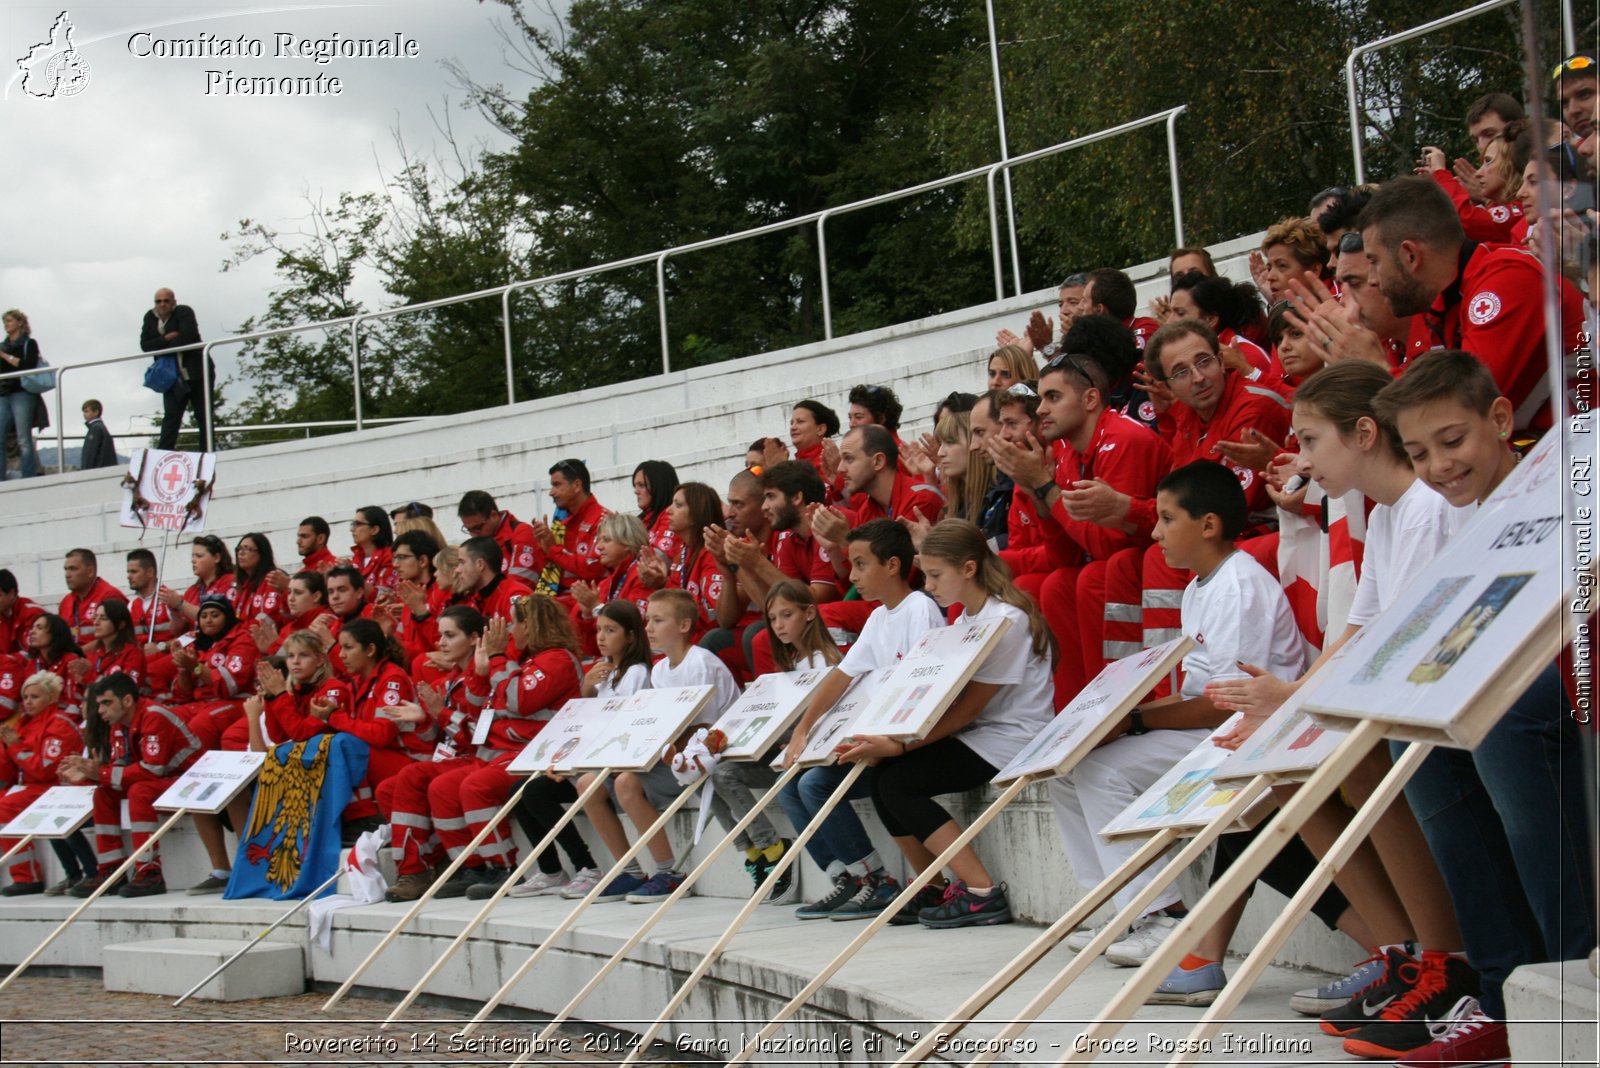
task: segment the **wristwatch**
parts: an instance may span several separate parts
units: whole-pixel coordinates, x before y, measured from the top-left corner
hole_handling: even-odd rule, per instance
[[[1129,712],[1129,726],[1123,734],[1127,736],[1142,735],[1148,733],[1150,729],[1144,723],[1141,710],[1137,707]]]
[[[1032,493],[1040,502],[1045,502],[1048,498],[1050,491],[1056,488],[1057,483],[1052,479],[1041,485],[1033,488]]]

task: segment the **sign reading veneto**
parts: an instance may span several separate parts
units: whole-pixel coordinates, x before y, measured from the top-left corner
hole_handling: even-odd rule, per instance
[[[1235,713],[1160,777],[1126,809],[1098,832],[1104,838],[1143,837],[1168,828],[1191,833],[1212,823],[1218,813],[1226,808],[1236,795],[1237,788],[1218,785],[1216,771],[1233,753],[1214,744],[1214,740],[1228,733],[1242,718],[1242,714]],[[1265,798],[1222,830],[1235,831],[1249,830],[1275,806],[1269,798]]]
[[[874,698],[879,671],[869,670],[852,680],[851,684],[830,710],[817,720],[807,737],[806,743],[795,762],[796,766],[806,767],[835,764],[835,750],[849,735],[853,723]],[[784,768],[782,753],[772,763],[773,768]]]
[[[61,838],[71,835],[93,815],[94,786],[55,786],[48,790],[0,830],[0,836],[9,837]]]
[[[1005,784],[1024,777],[1049,778],[1066,772],[1104,737],[1110,728],[1137,705],[1159,679],[1178,664],[1194,644],[1191,638],[1183,636],[1108,664],[1041,733],[995,776],[994,783]]]
[[[975,673],[1010,623],[1003,618],[935,628],[927,632],[899,662],[878,672],[873,701],[850,726],[850,735],[857,737],[879,735],[900,740],[916,740],[925,736]]]
[[[215,455],[210,453],[195,453],[150,449],[134,449],[129,463],[127,480],[123,483],[120,524],[124,528],[193,532],[202,532],[205,528],[215,474]]]
[[[616,771],[647,771],[660,759],[663,748],[676,742],[688,727],[694,724],[714,691],[710,686],[642,690],[628,697],[619,699],[622,703],[613,713],[597,743],[575,760],[576,766],[588,768],[610,768]]]
[[[1320,723],[1348,730],[1359,720],[1379,720],[1389,737],[1469,748],[1475,747],[1495,724],[1506,703],[1479,700],[1491,688],[1502,694],[1522,692],[1557,655],[1562,641],[1558,618],[1577,586],[1566,556],[1563,514],[1564,474],[1554,434],[1548,434],[1481,508],[1479,513],[1405,589],[1400,599],[1370,624],[1358,650],[1335,665],[1305,704]]]
[[[814,668],[782,673],[770,673],[758,676],[716,723],[728,740],[721,756],[727,760],[756,759],[763,755],[801,715],[812,692],[829,673],[830,668]]]
[[[507,772],[514,775],[529,775],[552,771],[567,773],[577,768],[573,761],[580,756],[586,738],[597,739],[607,737],[611,713],[625,704],[626,698],[576,698],[569,701],[548,720],[538,734],[507,766]]]
[[[154,801],[154,808],[161,810],[218,813],[246,786],[253,780],[262,768],[266,754],[259,752],[237,752],[211,751],[205,753]]]

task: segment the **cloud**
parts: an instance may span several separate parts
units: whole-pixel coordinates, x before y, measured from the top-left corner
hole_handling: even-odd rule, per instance
[[[6,253],[0,261],[0,306],[26,310],[45,358],[60,366],[137,352],[140,321],[157,286],[171,286],[197,313],[204,337],[218,339],[264,308],[274,278],[265,259],[223,274],[219,267],[230,250],[218,237],[248,217],[287,230],[306,214],[306,194],[334,201],[340,192],[378,191],[398,161],[392,134],[398,130],[413,154],[445,149],[434,118],[444,107],[460,141],[503,145],[503,136],[463,103],[442,63],[448,60],[525,92],[528,80],[502,63],[501,9],[469,0],[328,4],[272,8],[243,3],[68,6],[75,44],[92,71],[87,89],[69,98],[38,100],[20,92],[13,62],[48,35],[62,4],[7,3],[0,39],[10,83],[0,107],[8,137]],[[77,408],[91,394],[106,403],[108,422],[126,448],[159,415],[160,399],[142,388],[143,362],[68,375],[62,397],[70,435],[79,431]],[[325,64],[273,55],[280,31],[300,38],[411,39],[421,54],[414,59],[336,58]],[[131,53],[128,38],[142,30],[158,40],[241,37],[262,42],[263,58],[142,58]],[[340,78],[341,94],[308,97],[207,95],[207,70],[230,71],[241,78]],[[217,350],[223,377],[235,366],[236,349]]]

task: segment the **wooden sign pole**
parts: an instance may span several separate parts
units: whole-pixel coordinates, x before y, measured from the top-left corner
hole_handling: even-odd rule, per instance
[[[1287,802],[1156,951],[1111,1000],[1077,1042],[1072,1044],[1058,1064],[1091,1062],[1115,1035],[1198,941],[1258,877],[1273,856],[1285,846],[1321,803],[1329,797],[1384,735],[1384,724],[1370,720],[1357,723],[1343,742]]]
[[[328,1012],[342,1000],[357,981],[425,905],[435,897],[438,891],[487,837],[496,825],[509,814],[518,802],[529,783],[537,776],[532,776],[520,784],[507,801],[449,864],[444,871],[379,942],[339,988],[321,1007],[321,1011]]]
[[[1426,743],[1411,743],[1406,749],[1287,905],[1250,953],[1190,1034],[1190,1042],[1179,1049],[1197,1049],[1193,1040],[1210,1038],[1220,1030],[1222,1021],[1248,994],[1277,952],[1318,898],[1333,881],[1335,875],[1370,833],[1372,828],[1395,800],[1434,747]],[[1169,1064],[1178,1065],[1194,1062],[1196,1053],[1183,1052]]]
[[[682,791],[649,827],[639,833],[633,845],[618,858],[611,869],[599,880],[591,891],[575,905],[565,918],[547,935],[543,941],[462,1030],[460,1034],[467,1035],[477,1028],[555,943],[560,936],[573,926],[579,916],[648,844],[649,840],[666,827],[671,818],[709,779],[703,776]]]
[[[535,864],[539,855],[555,841],[556,837],[583,809],[585,805],[605,784],[606,775],[597,775],[592,783],[565,811],[538,843],[528,850],[527,854],[444,951],[439,956],[382,1023],[379,1029],[385,1029],[397,1021],[404,1012],[426,988],[429,983],[456,951],[461,947],[529,868]]]
[[[925,886],[940,872],[948,861],[968,845],[1032,781],[1029,776],[1013,780],[998,797],[943,851],[915,878],[908,882],[901,892],[880,914],[873,918],[859,934],[793,998],[789,1001],[734,1059],[727,1062],[729,1068],[749,1061],[750,1057],[846,963],[875,935]]]
[[[104,894],[121,877],[132,868],[139,856],[155,847],[157,843],[178,821],[189,810],[176,810],[163,822],[145,843],[137,849],[72,912],[22,961],[0,983],[0,992],[4,990],[30,966],[84,911]]]
[[[805,827],[799,830],[794,841],[764,882],[759,886],[707,952],[702,960],[679,987],[660,1014],[640,1037],[622,1065],[636,1064],[664,1025],[686,1000],[689,994],[736,934],[765,899],[781,877],[801,857],[803,848],[838,804],[842,802],[867,765],[858,763],[851,767],[834,791]]]
[[[1268,788],[1271,782],[1267,776],[1258,776],[1241,789],[1215,817],[1195,834],[1153,880],[1144,887],[1044,987],[969,1065],[977,1066],[991,1063],[1003,1052],[1085,971],[1123,934],[1187,867],[1196,862],[1219,836],[1228,831]]]

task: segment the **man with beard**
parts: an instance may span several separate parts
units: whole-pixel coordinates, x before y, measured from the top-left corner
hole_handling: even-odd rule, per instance
[[[1458,213],[1446,193],[1427,176],[1402,177],[1379,187],[1359,219],[1366,257],[1373,267],[1373,280],[1394,316],[1415,316],[1433,348],[1463,349],[1477,356],[1489,369],[1502,393],[1513,402],[1517,428],[1547,428],[1551,422],[1545,351],[1542,268],[1535,256],[1511,247],[1481,245],[1466,238]],[[1575,350],[1583,324],[1582,301],[1574,286],[1558,278],[1564,352]],[[1417,353],[1418,326],[1414,326],[1410,355]]]

